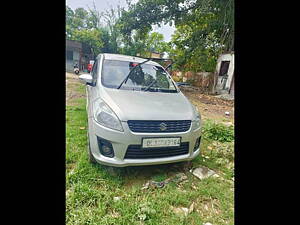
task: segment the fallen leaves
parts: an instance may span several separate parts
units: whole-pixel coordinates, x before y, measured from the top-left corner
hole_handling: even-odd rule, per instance
[[[182,207],[176,208],[171,206],[171,210],[177,215],[182,216],[187,216],[188,214],[188,208]]]
[[[121,216],[119,213],[114,210],[113,210],[111,214],[112,219],[113,218],[117,218]]]
[[[188,207],[190,208],[182,207],[175,207],[171,206],[171,210],[177,215],[182,216],[186,216],[184,217],[188,216],[188,214],[192,213],[194,210],[195,204],[194,202]]]

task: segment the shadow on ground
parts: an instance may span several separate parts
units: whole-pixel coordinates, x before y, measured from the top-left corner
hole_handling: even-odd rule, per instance
[[[153,181],[160,182],[168,178],[173,176],[178,173],[185,173],[189,171],[191,167],[192,163],[190,162],[179,162],[175,163],[165,164],[160,165],[138,166],[134,166],[119,168],[100,165],[96,165],[103,173],[105,170],[106,176],[111,178],[113,177],[121,179],[123,184],[122,186],[125,188],[130,188],[134,186],[141,186],[148,181]]]

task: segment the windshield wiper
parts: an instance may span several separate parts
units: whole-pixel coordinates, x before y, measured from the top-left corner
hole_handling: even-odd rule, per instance
[[[174,63],[170,63],[167,67],[163,68],[166,70],[172,66],[173,64]]]
[[[158,80],[154,80],[151,84],[147,86],[144,90],[145,91],[149,90],[157,81]]]
[[[141,66],[143,64],[151,60],[152,59],[147,59],[147,60],[141,63],[140,63],[133,68],[128,74],[118,87],[117,89],[120,89],[123,84],[127,82],[128,79],[132,73],[136,68]]]
[[[118,87],[117,89],[120,89],[123,84],[126,83],[132,73],[136,68],[141,66],[143,64],[151,60],[152,59],[148,59],[144,61],[145,62],[140,63],[133,68],[128,74]]]

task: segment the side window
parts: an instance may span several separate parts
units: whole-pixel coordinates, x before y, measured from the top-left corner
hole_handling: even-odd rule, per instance
[[[93,65],[91,74],[93,78],[93,85],[97,84],[96,83],[97,78],[97,74],[98,62],[100,60],[96,60],[94,63],[94,65]]]

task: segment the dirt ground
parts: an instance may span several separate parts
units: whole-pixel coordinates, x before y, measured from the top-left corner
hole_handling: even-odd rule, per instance
[[[214,120],[218,122],[224,123],[226,125],[233,125],[234,121],[234,101],[232,100],[225,100],[215,96],[204,94],[198,93],[200,92],[195,89],[189,88],[183,88],[182,86],[181,90],[186,97],[190,100],[192,104],[196,105],[201,114],[202,118],[205,119],[209,119]],[[229,115],[226,115],[225,112],[229,112]]]
[[[186,97],[196,106],[200,112],[203,119],[209,119],[226,124],[227,125],[232,125],[234,122],[234,101],[230,100],[225,100],[212,95],[202,94],[195,89],[189,88],[183,88],[182,86],[181,90]],[[85,97],[85,92],[80,91],[81,84],[80,83],[77,75],[70,73],[66,73],[66,101],[67,105],[72,105],[76,104],[76,99]],[[229,115],[226,115],[225,112],[229,112]]]
[[[85,92],[80,91],[79,89],[82,84],[79,81],[78,75],[77,75],[70,73],[66,73],[66,105],[75,105],[77,99],[82,98],[86,96]]]

